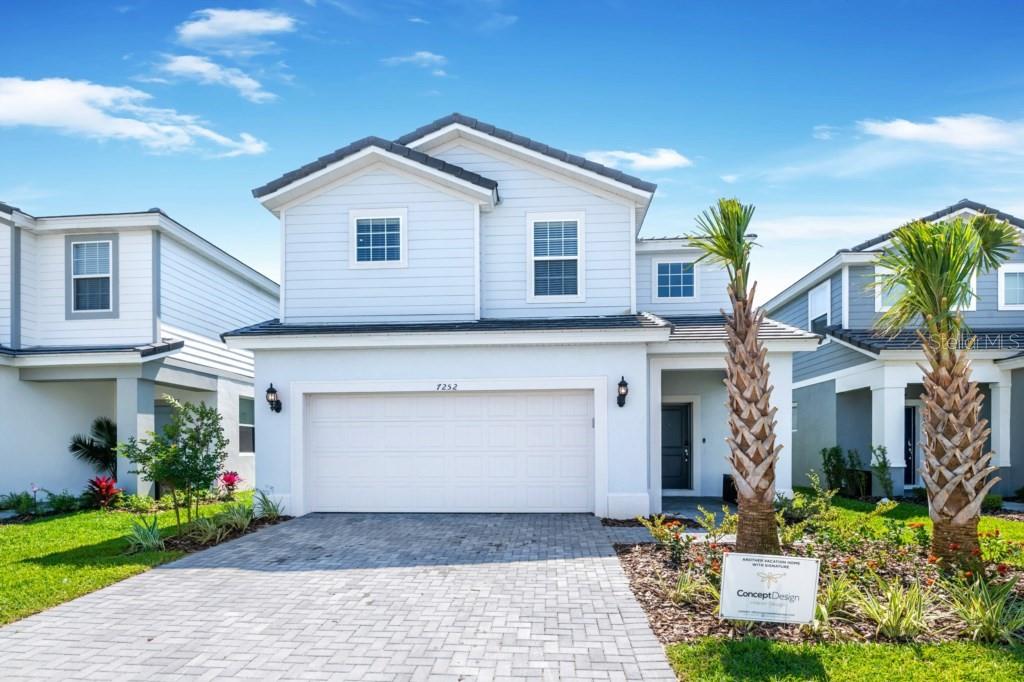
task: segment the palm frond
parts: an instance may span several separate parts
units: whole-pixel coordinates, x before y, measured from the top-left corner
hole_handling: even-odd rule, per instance
[[[711,263],[725,267],[729,277],[730,284],[738,301],[746,299],[748,292],[751,247],[756,245],[747,233],[755,209],[754,205],[744,205],[737,199],[723,198],[696,218],[697,232],[688,235],[690,243],[703,252],[698,262],[706,260]]]
[[[82,461],[93,466],[97,471],[110,474],[112,478],[116,478],[116,467],[117,427],[113,421],[104,417],[99,417],[93,421],[89,436],[79,434],[72,437],[69,446],[69,452]]]

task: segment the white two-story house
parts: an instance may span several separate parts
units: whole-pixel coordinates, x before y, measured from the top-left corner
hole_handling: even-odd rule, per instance
[[[74,434],[88,434],[93,420],[102,416],[116,421],[119,439],[142,436],[164,425],[171,412],[165,396],[217,406],[230,442],[227,468],[237,470],[248,482],[253,480],[253,360],[250,352],[227,348],[219,336],[223,330],[264,319],[277,309],[278,285],[155,209],[134,213],[37,217],[0,203],[0,395],[5,396],[0,418],[0,491],[21,491],[33,484],[52,491],[80,492],[96,471],[68,453],[69,441]],[[119,462],[118,483],[129,491],[150,492],[151,487],[129,471],[128,462]]]
[[[257,486],[274,491],[294,514],[318,511],[586,512],[621,518],[659,511],[663,495],[721,495],[727,470],[722,307],[726,305],[724,272],[700,262],[684,239],[638,239],[656,185],[456,113],[394,140],[365,137],[253,191],[261,203],[281,220],[283,281],[278,318],[225,334],[228,346],[255,352],[257,392],[273,385],[279,403],[257,409]],[[785,447],[777,476],[780,490],[790,489],[789,456],[792,352],[814,349],[819,339],[807,332],[769,321],[763,329],[774,374],[780,440]]]
[[[836,445],[846,450],[857,450],[866,469],[872,445],[885,447],[894,473],[896,491],[921,485],[922,441],[921,363],[925,362],[916,333],[909,329],[891,338],[875,333],[876,321],[899,294],[876,287],[876,261],[888,243],[891,232],[835,254],[766,304],[767,313],[786,323],[822,334],[826,340],[816,351],[796,354],[793,365],[795,430],[793,435],[794,483],[805,484],[808,470],[821,471],[820,449]],[[1009,494],[1024,485],[1024,250],[1018,249],[1000,270],[981,274],[973,284],[976,299],[963,315],[977,341],[971,353],[973,374],[985,397],[983,416],[991,421],[990,447],[1002,481],[996,491]],[[922,219],[930,222],[980,214],[991,214],[1024,230],[1024,220],[966,199]]]

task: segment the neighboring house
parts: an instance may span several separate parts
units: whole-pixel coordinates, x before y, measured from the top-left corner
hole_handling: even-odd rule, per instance
[[[78,433],[88,434],[94,417],[107,417],[117,421],[119,439],[145,435],[168,420],[169,410],[165,396],[213,405],[221,412],[230,443],[227,467],[253,480],[253,366],[251,353],[227,348],[218,336],[223,330],[267,318],[277,308],[277,285],[157,210],[131,213],[37,217],[0,203],[0,391],[5,403],[0,415],[0,491],[27,490],[32,483],[53,491],[80,492],[95,471],[68,453],[69,438]],[[127,462],[119,462],[118,480],[122,487],[147,493],[150,487],[128,472]]]
[[[723,307],[727,305],[724,272],[701,262],[685,239],[638,239],[656,185],[456,113],[396,139],[363,138],[252,192],[281,221],[283,291],[279,318],[224,334],[229,347],[255,351],[257,390],[275,386],[282,411],[257,408],[257,485],[284,499],[291,514],[323,511],[587,512],[622,518],[661,510],[662,494],[721,495],[726,471]],[[817,336],[769,321],[763,332],[773,369],[782,455],[778,469],[778,488],[789,490],[791,353],[816,347]]]
[[[801,485],[810,469],[821,471],[820,449],[835,445],[859,451],[866,468],[871,445],[886,447],[898,491],[921,484],[922,450],[921,415],[922,374],[918,364],[925,362],[916,333],[909,329],[890,339],[874,333],[875,322],[900,293],[886,293],[875,285],[875,263],[892,234],[887,234],[839,252],[767,303],[767,313],[788,324],[822,334],[826,341],[814,352],[796,354],[793,364],[794,435],[794,482]],[[978,340],[972,352],[973,375],[985,396],[983,416],[991,421],[990,447],[995,453],[994,463],[1001,468],[998,491],[1011,492],[1024,485],[1024,251],[1018,249],[999,271],[980,275],[974,285],[976,299],[964,317]],[[1024,220],[966,199],[922,219],[935,221],[986,213],[1024,229]]]

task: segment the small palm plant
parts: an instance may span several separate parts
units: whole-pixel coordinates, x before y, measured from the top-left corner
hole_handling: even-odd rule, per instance
[[[117,476],[117,428],[115,422],[105,417],[98,417],[93,421],[89,436],[79,434],[72,437],[69,446],[69,452],[82,461],[93,466],[100,474],[107,474],[115,480]]]
[[[755,206],[741,204],[737,199],[721,199],[697,218],[697,232],[689,237],[692,244],[704,252],[700,259],[724,266],[728,276],[728,293],[732,307],[731,314],[726,313],[727,354],[725,383],[728,395],[730,436],[726,440],[729,447],[729,459],[737,488],[739,507],[736,548],[739,552],[778,554],[780,550],[774,506],[775,490],[775,465],[782,446],[775,443],[776,409],[769,404],[773,388],[769,384],[769,367],[764,346],[758,335],[765,314],[754,307],[755,284],[750,283],[750,256],[754,241],[748,230]]]
[[[915,221],[893,231],[890,245],[877,260],[883,274],[877,275],[877,284],[885,292],[901,291],[900,297],[876,322],[880,333],[893,335],[905,329],[916,329],[926,360],[923,370],[923,449],[925,457],[922,478],[928,493],[930,515],[934,524],[932,553],[948,562],[958,562],[979,551],[977,528],[984,497],[1000,479],[993,476],[992,453],[984,450],[990,430],[987,420],[980,416],[984,396],[972,380],[969,353],[973,345],[962,311],[969,307],[975,295],[970,284],[979,273],[997,269],[1020,243],[1016,228],[987,214],[964,220],[960,218],[938,223]]]

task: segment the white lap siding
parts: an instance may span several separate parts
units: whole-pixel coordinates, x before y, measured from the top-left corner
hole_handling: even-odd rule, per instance
[[[9,345],[11,341],[12,290],[11,285],[12,266],[11,261],[12,255],[12,235],[15,230],[3,221],[6,214],[0,214],[0,345]]]
[[[475,318],[475,207],[471,202],[383,166],[373,166],[357,176],[330,187],[285,210],[282,220],[284,232],[285,319],[293,323],[339,321],[361,322],[470,320]],[[402,227],[405,267],[351,267],[350,212],[369,209],[404,209],[408,219]]]

